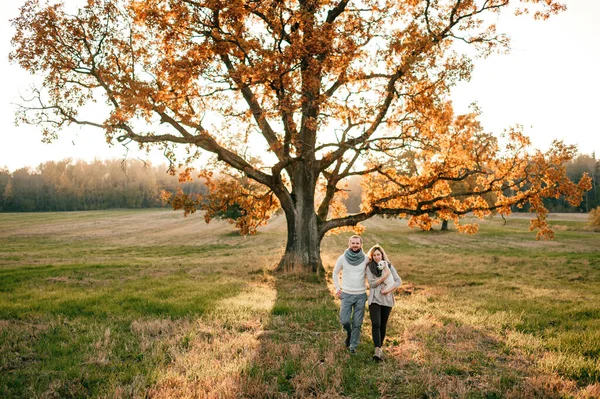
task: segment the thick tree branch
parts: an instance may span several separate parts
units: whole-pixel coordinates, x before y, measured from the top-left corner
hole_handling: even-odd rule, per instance
[[[450,211],[453,215],[461,216],[478,211],[492,211],[506,207],[507,204],[496,204],[484,207],[472,207],[462,210],[447,205],[433,206],[426,206],[445,198],[437,198],[439,199],[419,202],[414,208],[387,208],[375,206],[368,212],[362,212],[344,217],[330,220],[320,224],[320,233],[324,235],[327,231],[340,227],[355,226],[359,223],[378,215],[391,216],[406,215],[417,216],[434,213],[442,211]],[[537,196],[539,193],[532,192],[524,195],[516,201],[512,201],[509,205],[517,205],[526,203]],[[470,194],[462,192],[461,196]],[[473,195],[481,193],[472,192]],[[456,197],[453,194],[452,198]]]
[[[341,0],[337,5],[337,6],[332,9],[328,11],[327,16],[326,23],[331,24],[335,21],[337,17],[343,13],[348,3],[348,0]]]
[[[284,159],[280,143],[275,132],[268,122],[265,112],[248,84],[240,79],[240,76],[228,54],[220,54],[220,58],[227,69],[230,77],[239,88],[252,113],[254,118],[258,125],[270,148],[277,156],[280,161],[283,161]],[[220,29],[219,15],[219,11],[215,9],[213,17],[213,21],[215,29]],[[212,39],[218,44],[223,43],[223,39],[219,35],[211,34]]]

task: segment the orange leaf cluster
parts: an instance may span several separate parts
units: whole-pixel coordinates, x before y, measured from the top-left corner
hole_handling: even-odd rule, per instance
[[[215,218],[225,219],[236,226],[242,235],[255,235],[259,226],[266,225],[272,214],[280,208],[277,198],[262,186],[246,178],[221,175],[214,177],[212,172],[203,171],[198,175],[208,187],[209,193],[205,196],[195,193],[185,193],[181,188],[174,194],[162,191],[161,195],[165,203],[171,204],[174,210],[184,210],[184,216],[202,209],[206,223]],[[181,182],[191,181],[192,168],[187,168],[179,174]]]
[[[414,144],[411,153],[411,161],[417,169],[405,173],[399,164],[403,158],[389,158],[386,165],[378,166],[375,173],[365,176],[363,183],[363,211],[411,218],[409,225],[427,230],[441,219],[454,221],[460,232],[476,233],[477,225],[460,225],[460,218],[469,213],[481,218],[495,212],[505,215],[510,214],[512,207],[521,207],[528,204],[537,216],[530,224],[530,230],[538,230],[537,238],[552,238],[553,234],[546,221],[547,211],[543,204],[542,198],[564,196],[568,202],[575,205],[580,203],[584,192],[591,188],[591,179],[586,174],[577,184],[570,181],[566,174],[565,163],[576,155],[576,148],[554,141],[553,148],[546,153],[528,151],[529,140],[516,127],[507,132],[506,145],[502,148],[498,139],[483,133],[477,119],[478,112],[468,115],[458,116],[450,125],[445,117],[439,126],[435,128],[435,119],[430,120],[431,127],[437,134],[427,136],[426,140]],[[371,161],[374,165],[382,161],[380,157]]]

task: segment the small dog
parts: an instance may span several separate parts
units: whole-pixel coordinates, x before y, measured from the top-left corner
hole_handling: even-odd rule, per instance
[[[380,289],[383,290],[390,287],[394,284],[394,279],[391,273],[391,271],[389,275],[385,280],[382,284],[385,286]],[[384,273],[386,268],[389,269],[389,265],[388,264],[385,260],[381,260],[376,267]]]

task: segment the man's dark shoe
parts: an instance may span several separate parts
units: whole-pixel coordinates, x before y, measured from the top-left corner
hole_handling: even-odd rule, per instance
[[[357,349],[356,351],[356,348],[350,348],[350,353],[356,353]]]
[[[351,336],[350,334],[347,334],[347,336],[345,340],[345,346],[348,347],[350,346],[350,342]]]

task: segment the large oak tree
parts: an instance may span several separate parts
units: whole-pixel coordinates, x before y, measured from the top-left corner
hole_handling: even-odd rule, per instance
[[[143,146],[160,145],[172,160],[192,167],[200,152],[214,154],[214,161],[202,167],[198,174],[208,179],[217,208],[234,205],[249,232],[281,206],[287,221],[287,246],[280,267],[320,270],[320,242],[328,231],[352,227],[376,215],[411,218],[411,224],[427,228],[434,218],[451,219],[463,230],[473,231],[475,226],[459,224],[459,217],[471,211],[481,216],[493,211],[509,213],[512,206],[529,204],[539,215],[531,224],[542,235],[550,235],[541,198],[563,195],[576,204],[590,182],[586,177],[576,185],[566,177],[563,164],[574,156],[576,150],[557,141],[548,153],[530,150],[528,140],[516,126],[498,137],[482,131],[476,107],[467,115],[455,115],[448,97],[452,86],[470,78],[474,58],[509,49],[508,37],[497,32],[493,22],[499,12],[514,12],[544,19],[566,8],[555,0],[90,0],[75,12],[67,12],[62,4],[28,0],[13,23],[16,28],[11,59],[45,80],[34,92],[33,102],[23,104],[18,120],[43,126],[46,139],[52,140],[61,128],[72,123],[102,128],[108,141],[134,141]],[[363,201],[360,213],[347,214],[341,202],[346,177],[363,175]],[[194,199],[181,196],[172,199],[174,206],[188,210],[200,204]],[[107,114],[91,111],[88,104],[101,99],[108,108]],[[174,145],[189,148],[189,156],[175,161]],[[194,176],[188,168],[182,178]]]

